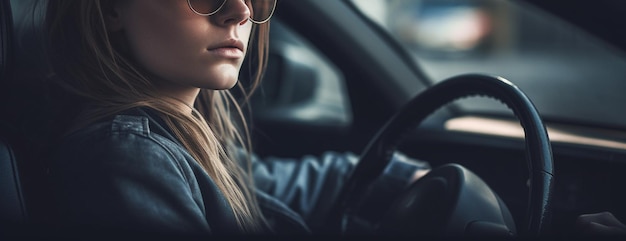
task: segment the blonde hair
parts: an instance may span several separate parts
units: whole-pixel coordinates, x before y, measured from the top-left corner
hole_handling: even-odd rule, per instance
[[[92,108],[81,113],[72,127],[75,130],[106,116],[110,116],[135,107],[148,107],[156,110],[176,137],[204,170],[214,181],[229,203],[242,231],[253,232],[261,230],[267,226],[254,195],[249,160],[243,165],[235,160],[235,147],[240,147],[246,150],[249,158],[251,150],[247,126],[240,105],[230,91],[201,90],[191,115],[185,110],[181,110],[181,101],[161,96],[150,80],[150,74],[138,67],[125,53],[124,46],[117,43],[107,31],[104,19],[104,13],[113,1],[89,0],[55,0],[48,3],[46,18],[46,27],[49,38],[49,49],[50,63],[55,75],[63,77],[54,79],[56,84],[66,91],[80,98],[88,101]],[[251,82],[247,88],[238,83],[238,87],[244,94],[243,103],[248,100],[249,96],[259,83],[267,61],[269,23],[254,26],[251,38],[257,38],[256,45],[249,48],[257,56],[247,56],[251,66],[256,66]]]

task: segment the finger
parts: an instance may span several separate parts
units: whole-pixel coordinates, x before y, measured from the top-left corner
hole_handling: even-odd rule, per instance
[[[618,220],[611,212],[600,212],[602,213],[587,214],[579,216],[579,220],[583,222],[593,222],[608,226],[620,227],[621,228],[626,228],[626,225],[625,225]]]
[[[585,214],[578,216],[577,222],[594,222],[609,226],[614,226],[619,227],[626,228],[626,225],[625,225],[618,220],[612,213],[608,212],[601,212],[599,213]]]
[[[583,233],[590,235],[626,235],[626,230],[622,228],[609,226],[594,222],[590,222],[592,223],[588,223],[585,227],[585,230],[583,230]]]
[[[608,226],[620,227],[621,228],[626,228],[626,225],[625,225],[618,220],[612,213],[608,212],[604,212],[604,214],[602,217],[602,223]]]

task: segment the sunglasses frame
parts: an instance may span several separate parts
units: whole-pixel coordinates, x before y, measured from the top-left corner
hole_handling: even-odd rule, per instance
[[[187,0],[188,5],[191,10],[195,13],[202,16],[210,16],[215,14],[221,10],[228,0],[224,0],[220,6],[214,11],[209,13],[201,13],[196,10],[191,4],[191,0]],[[261,21],[257,21],[249,17],[248,20],[256,24],[262,24],[267,22],[270,20],[274,13],[277,3],[278,0],[274,0],[274,3],[271,11],[269,15],[266,19]]]

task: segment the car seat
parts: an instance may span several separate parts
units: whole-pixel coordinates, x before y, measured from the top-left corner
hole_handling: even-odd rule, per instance
[[[12,226],[24,224],[27,218],[26,210],[17,163],[16,156],[11,142],[15,137],[9,124],[7,118],[9,114],[5,107],[10,104],[8,99],[3,97],[8,96],[9,89],[7,85],[9,77],[13,75],[11,71],[12,67],[12,37],[13,23],[9,0],[0,0],[0,82],[2,90],[2,119],[0,119],[0,216],[0,221],[3,229]]]
[[[43,46],[41,40],[41,26],[45,1],[39,0],[0,0],[0,235],[9,232],[19,232],[29,230],[44,217],[46,195],[45,178],[45,169],[39,152],[41,141],[45,136],[47,126],[43,124],[47,118],[43,103],[43,86],[42,77],[44,73]]]

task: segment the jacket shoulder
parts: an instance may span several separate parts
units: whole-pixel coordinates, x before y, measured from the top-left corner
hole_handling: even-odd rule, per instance
[[[202,195],[192,167],[191,157],[182,149],[168,139],[150,132],[150,120],[147,116],[117,115],[109,120],[92,124],[68,136],[59,146],[50,166],[50,174],[59,210],[63,212],[60,221],[65,224],[89,227],[110,227],[115,229],[130,227],[141,230],[160,230],[166,232],[194,232],[204,233],[209,231]]]

